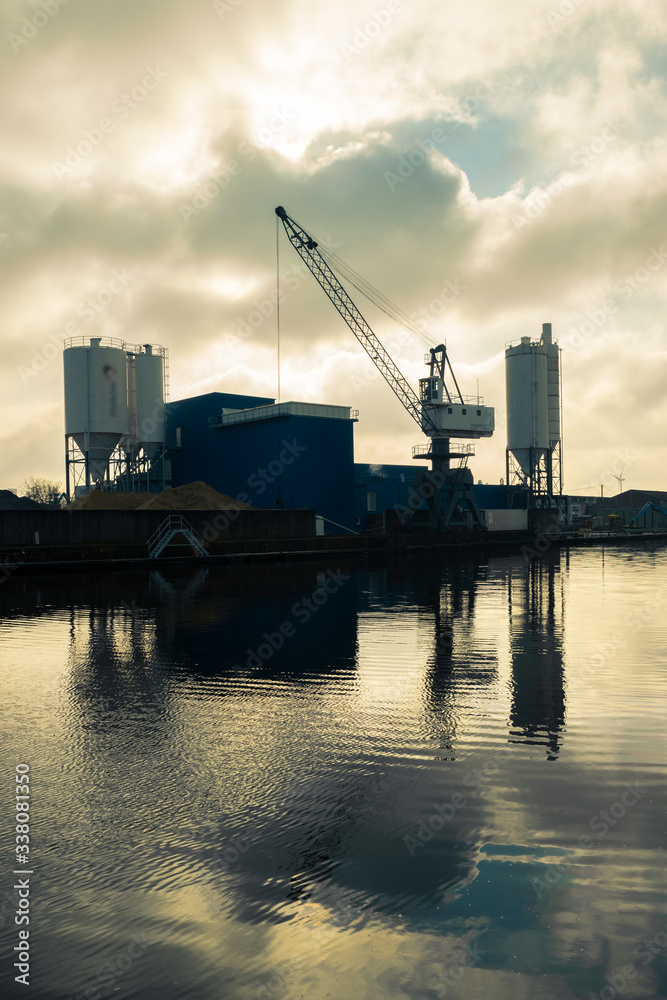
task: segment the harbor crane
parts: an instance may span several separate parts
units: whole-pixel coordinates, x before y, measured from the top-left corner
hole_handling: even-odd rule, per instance
[[[467,466],[468,459],[474,452],[474,445],[467,444],[451,450],[451,439],[491,437],[494,430],[494,409],[484,405],[480,397],[464,397],[459,388],[444,343],[430,349],[425,361],[430,373],[419,381],[419,395],[414,391],[357,307],[335,273],[339,271],[363,294],[367,295],[386,311],[391,304],[325,246],[321,245],[279,206],[275,210],[292,245],[401,402],[429,439],[429,443],[413,448],[413,458],[431,460],[431,469],[417,486],[409,513],[409,526],[437,530],[450,530],[454,528],[484,528],[483,520],[472,491],[473,477]],[[425,524],[421,509],[424,499],[428,506]],[[456,459],[459,464],[454,469],[450,464]],[[451,377],[451,388],[447,379],[448,373]]]

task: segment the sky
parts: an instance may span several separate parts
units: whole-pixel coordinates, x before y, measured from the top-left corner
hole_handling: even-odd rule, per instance
[[[0,412],[0,488],[17,488],[29,475],[64,481],[63,340],[68,337],[115,337],[129,344],[158,343],[169,349],[171,400],[213,391],[277,396],[277,204],[332,249],[425,328],[434,345],[444,341],[464,395],[479,392],[495,410],[496,433],[475,445],[474,478],[497,483],[505,474],[505,345],[551,324],[562,351],[564,488],[570,493],[613,494],[622,488],[667,489],[667,337],[663,318],[667,293],[667,159],[664,43],[667,30],[667,8],[661,0],[476,0],[463,4],[429,0],[338,0],[337,4],[275,0],[0,0],[0,261],[3,307]],[[281,229],[278,250],[280,278],[280,399],[346,405],[359,410],[354,457],[361,462],[410,464],[412,447],[425,439],[313,278],[308,276]],[[356,302],[413,387],[425,373],[423,345],[362,299]]]

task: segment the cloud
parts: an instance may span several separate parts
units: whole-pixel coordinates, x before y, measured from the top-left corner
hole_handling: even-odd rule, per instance
[[[279,204],[426,327],[433,343],[445,340],[465,393],[479,389],[497,410],[497,435],[479,446],[474,475],[497,480],[505,473],[503,345],[551,321],[564,349],[564,408],[568,433],[564,463],[575,481],[586,479],[587,457],[605,452],[614,436],[602,428],[605,399],[617,424],[619,398],[648,402],[656,420],[627,405],[621,418],[626,435],[642,442],[644,486],[667,487],[653,461],[661,411],[659,383],[628,362],[650,333],[652,358],[662,358],[667,270],[647,268],[649,255],[663,246],[666,197],[665,78],[655,39],[665,29],[665,10],[656,0],[610,3],[585,0],[559,21],[557,5],[480,3],[453,11],[429,0],[413,4],[344,3],[315,9],[304,2],[181,3],[70,0],[44,21],[39,3],[1,4],[0,116],[4,125],[0,169],[0,262],[5,275],[3,392],[6,405],[24,413],[25,451],[5,452],[2,476],[9,482],[31,474],[62,478],[62,432],[55,427],[36,430],[34,412],[63,406],[59,357],[24,381],[18,371],[75,326],[79,333],[161,343],[170,349],[172,398],[202,386],[273,394],[275,352],[276,208]],[[367,360],[340,318],[285,241],[281,241],[283,394],[360,407],[356,452],[373,461],[410,461],[406,446],[419,433],[385,385],[355,385],[352,369],[367,370]],[[397,348],[399,365],[414,385],[422,373],[423,347],[415,340],[401,344],[389,318],[358,301],[378,335]],[[106,302],[114,271],[134,276]],[[582,421],[577,392],[591,385]],[[34,444],[39,440],[40,468],[33,468]],[[568,345],[577,334],[585,343],[575,351]],[[618,349],[607,359],[610,332]]]

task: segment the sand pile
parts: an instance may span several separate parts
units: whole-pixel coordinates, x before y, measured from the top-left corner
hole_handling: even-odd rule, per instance
[[[149,499],[140,505],[139,509],[174,510],[214,510],[237,509],[256,509],[250,505],[236,500],[226,494],[220,493],[210,486],[202,481],[197,481],[180,487],[166,490],[158,494],[151,494]]]
[[[91,490],[86,494],[70,502],[67,509],[110,510],[135,509],[145,501],[147,494],[139,492],[109,492],[102,490]]]
[[[68,504],[68,509],[106,510],[140,509],[144,510],[213,510],[236,509],[255,509],[251,505],[240,502],[225,494],[220,493],[202,481],[198,481],[176,488],[166,490],[158,494],[149,494],[145,492],[109,492],[102,490],[93,490]]]

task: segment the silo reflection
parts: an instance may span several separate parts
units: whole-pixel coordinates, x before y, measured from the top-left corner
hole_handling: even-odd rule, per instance
[[[554,553],[539,559],[534,559],[521,571],[511,574],[508,579],[508,595],[512,684],[511,729],[510,738],[511,742],[530,743],[547,747],[547,759],[557,759],[560,747],[565,714],[565,701],[563,663],[563,629],[564,605],[563,582],[560,571],[560,553]]]

